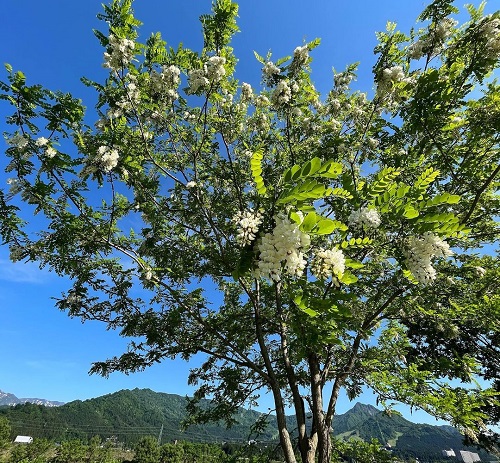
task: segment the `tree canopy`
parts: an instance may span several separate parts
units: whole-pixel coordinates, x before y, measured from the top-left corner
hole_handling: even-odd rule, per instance
[[[459,26],[451,16],[457,11],[451,0],[435,0],[422,12],[418,29],[404,35],[391,23],[378,35],[373,96],[350,88],[357,71],[355,64],[333,74],[333,88],[324,98],[318,94],[309,75],[317,40],[298,45],[287,57],[255,56],[263,74],[260,88],[238,80],[231,40],[237,30],[238,5],[230,0],[215,0],[212,13],[202,16],[204,44],[202,51],[167,46],[158,32],[140,44],[131,0],[113,0],[99,16],[108,27],[95,33],[105,50],[103,60],[109,74],[103,83],[82,79],[99,94],[94,127],[85,122],[83,104],[72,96],[27,83],[25,76],[7,65],[7,81],[0,83],[1,98],[14,106],[6,153],[10,187],[0,193],[0,231],[14,261],[35,261],[70,279],[71,286],[57,301],[57,307],[82,320],[100,320],[130,339],[129,350],[118,357],[95,363],[91,371],[105,376],[115,371],[132,372],[169,358],[206,354],[206,362],[188,377],[199,388],[189,408],[193,422],[221,419],[230,424],[238,405],[255,403],[265,390],[273,396],[282,449],[288,463],[296,461],[292,433],[302,461],[330,461],[332,454],[330,428],[341,389],[353,399],[369,386],[389,408],[393,400],[420,408],[455,425],[473,441],[485,435],[487,423],[497,421],[499,300],[497,260],[500,93],[494,74],[500,55],[500,13],[484,16],[481,8],[468,7],[471,20]],[[289,429],[284,413],[288,404],[294,408],[297,429]],[[197,407],[204,397],[213,398],[212,407]],[[479,385],[478,379],[493,380],[492,387]],[[313,424],[305,426],[310,412]]]

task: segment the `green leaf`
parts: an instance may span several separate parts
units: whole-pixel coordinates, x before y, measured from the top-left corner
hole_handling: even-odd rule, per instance
[[[345,261],[345,266],[349,268],[355,269],[359,269],[364,267],[364,263],[363,265],[361,262],[348,258],[346,258]]]
[[[415,218],[419,216],[419,212],[415,207],[410,204],[408,204],[404,206],[404,209],[403,216],[409,219],[411,219]]]
[[[250,167],[254,181],[256,185],[257,192],[261,195],[265,194],[267,190],[264,183],[264,179],[262,177],[262,167],[261,163],[263,158],[263,153],[262,149],[258,149],[260,150],[255,151],[252,156],[250,162]]]
[[[314,234],[321,235],[330,234],[334,231],[338,229],[345,231],[349,228],[346,225],[339,221],[330,219],[323,219],[317,222],[315,229],[313,231]]]
[[[347,285],[354,283],[358,281],[358,278],[353,274],[349,271],[345,271],[342,276],[343,277],[339,278],[339,281]]]
[[[315,226],[319,219],[319,216],[314,212],[309,212],[305,217],[300,227],[301,231],[308,232],[310,232]]]

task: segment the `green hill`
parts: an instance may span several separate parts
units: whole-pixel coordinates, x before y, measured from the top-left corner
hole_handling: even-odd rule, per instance
[[[228,429],[220,423],[192,426],[186,431],[181,431],[181,423],[185,416],[186,398],[176,395],[154,392],[148,389],[135,389],[122,391],[89,400],[71,402],[57,408],[31,404],[21,404],[11,407],[0,407],[0,414],[7,416],[11,423],[14,434],[29,435],[59,441],[77,438],[86,440],[95,435],[99,435],[104,439],[113,437],[126,444],[132,444],[145,435],[161,436],[163,443],[178,440],[197,442],[245,442],[256,437],[251,432],[251,427],[262,414],[242,408],[236,417],[237,424]],[[373,437],[383,444],[390,444],[394,454],[405,458],[418,457],[424,461],[441,461],[441,450],[452,448],[456,450],[463,448],[461,435],[453,428],[446,426],[435,426],[411,423],[396,412],[389,415],[372,406],[358,403],[351,410],[334,418],[334,435],[347,440],[352,438],[370,441]],[[273,417],[269,417],[268,429],[258,437],[259,441],[277,441],[277,433]],[[293,416],[289,416],[289,422],[293,431]]]
[[[15,434],[31,435],[35,437],[42,437],[54,440],[65,440],[73,438],[86,439],[98,434],[105,438],[115,436],[119,440],[128,444],[135,442],[142,436],[147,435],[159,436],[161,431],[163,443],[175,440],[187,440],[197,442],[210,442],[225,441],[242,442],[252,438],[251,427],[260,415],[255,411],[243,410],[235,417],[238,423],[229,429],[218,423],[192,426],[184,433],[181,429],[181,423],[185,416],[186,398],[176,395],[154,392],[148,389],[125,390],[85,401],[74,401],[54,409],[28,403],[0,409],[0,414],[6,415],[11,422]],[[275,430],[272,428],[262,436],[266,440],[273,440],[276,436]]]

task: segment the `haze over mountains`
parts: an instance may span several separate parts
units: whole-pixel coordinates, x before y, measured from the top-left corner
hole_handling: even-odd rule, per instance
[[[186,440],[196,442],[236,442],[245,443],[252,439],[277,445],[278,435],[273,415],[266,418],[268,424],[263,433],[258,436],[252,432],[252,427],[262,414],[254,411],[241,409],[235,417],[237,422],[230,430],[220,423],[210,423],[188,427],[187,431],[181,430],[185,415],[186,398],[177,395],[155,392],[147,389],[121,390],[122,391],[83,401],[74,401],[57,407],[50,400],[51,406],[42,405],[43,399],[35,399],[38,403],[28,403],[29,399],[18,399],[12,394],[0,393],[0,405],[16,399],[22,402],[10,407],[0,407],[0,415],[7,416],[16,434],[30,435],[34,437],[43,437],[59,441],[77,438],[86,440],[94,435],[100,435],[104,438],[115,437],[126,444],[132,444],[145,435],[161,436],[163,443],[175,440]],[[394,453],[404,458],[417,457],[429,461],[439,458],[443,449],[463,449],[462,437],[453,427],[411,423],[396,412],[389,415],[373,406],[357,403],[350,411],[334,417],[334,433],[338,438],[347,439],[353,438],[368,441],[375,438],[383,445],[388,444]],[[294,429],[294,416],[289,416],[290,430]]]

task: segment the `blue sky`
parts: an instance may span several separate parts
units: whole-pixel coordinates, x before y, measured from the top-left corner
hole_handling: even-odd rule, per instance
[[[78,319],[71,319],[54,308],[54,300],[65,287],[64,282],[55,275],[32,264],[10,264],[6,247],[0,247],[0,389],[22,397],[38,397],[67,402],[76,399],[87,399],[126,388],[150,388],[156,391],[185,395],[193,391],[186,385],[190,365],[180,361],[167,361],[144,372],[131,375],[114,374],[108,379],[87,375],[91,363],[124,352],[126,341],[97,323],[82,324]],[[371,67],[374,63],[375,31],[384,29],[387,20],[397,22],[400,29],[407,33],[426,3],[420,0],[343,0],[316,0],[309,2],[294,0],[242,0],[240,6],[240,32],[233,42],[239,61],[237,74],[240,79],[258,86],[260,78],[260,66],[254,58],[253,49],[263,56],[270,49],[275,57],[291,54],[296,46],[320,36],[323,44],[313,52],[312,76],[317,88],[325,95],[332,83],[332,67],[341,70],[349,63],[360,61],[360,74],[355,88],[370,92],[372,88]],[[101,65],[103,52],[92,32],[93,28],[105,28],[95,17],[101,10],[101,0],[70,1],[64,0],[5,0],[2,6],[2,26],[0,30],[0,59],[27,74],[29,84],[39,83],[53,90],[69,91],[83,100],[89,110],[89,121],[95,120],[92,111],[96,96],[79,81],[81,75],[100,81],[106,75]],[[144,23],[140,32],[140,40],[145,41],[151,32],[161,31],[164,39],[173,47],[182,41],[186,47],[200,49],[202,42],[199,14],[210,12],[210,0],[136,0],[134,9],[138,18]],[[3,101],[0,105],[0,128],[2,132],[8,129],[4,121],[10,109]],[[422,413],[407,417],[415,421],[436,422]],[[343,401],[337,409],[340,414],[353,405]],[[359,399],[364,402],[374,402],[368,393]],[[0,172],[0,183],[5,184],[6,176]],[[265,400],[261,409],[266,410],[270,402]],[[5,72],[0,69],[0,80],[5,80]],[[496,2],[492,1],[487,10],[492,11]]]

